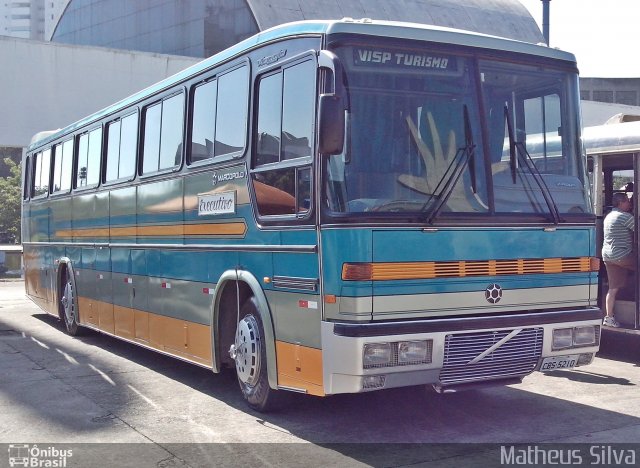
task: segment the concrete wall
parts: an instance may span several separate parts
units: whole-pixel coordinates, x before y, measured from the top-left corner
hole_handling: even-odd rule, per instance
[[[2,106],[0,113],[0,146],[17,147],[26,147],[36,132],[61,128],[136,92],[197,62],[200,59],[81,46],[72,46],[0,36],[0,102]]]

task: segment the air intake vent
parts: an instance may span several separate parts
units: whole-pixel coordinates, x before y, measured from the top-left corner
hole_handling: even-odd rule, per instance
[[[543,333],[543,328],[532,328],[523,330],[475,363],[471,364],[473,360],[510,334],[514,330],[504,330],[492,332],[457,334],[447,335],[445,341],[444,364],[440,374],[441,385],[447,385],[527,375],[534,370],[542,353]]]

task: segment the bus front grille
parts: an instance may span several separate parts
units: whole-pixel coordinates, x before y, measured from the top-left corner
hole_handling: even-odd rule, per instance
[[[543,328],[530,328],[522,330],[478,360],[477,358],[509,335],[514,330],[507,330],[447,335],[445,339],[444,362],[440,375],[440,381],[442,385],[448,385],[526,375],[534,370],[542,353],[543,333]]]

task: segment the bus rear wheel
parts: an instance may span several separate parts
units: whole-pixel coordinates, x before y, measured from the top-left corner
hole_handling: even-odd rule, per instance
[[[80,327],[78,323],[78,312],[76,303],[75,290],[72,278],[67,270],[63,275],[61,283],[60,305],[60,309],[65,328],[68,334],[74,336],[78,335],[80,332]]]
[[[266,412],[276,409],[279,398],[279,391],[270,388],[268,378],[264,328],[253,297],[245,302],[240,311],[241,318],[236,327],[235,341],[230,351],[231,356],[235,361],[236,372],[241,391],[245,400],[252,409],[262,412]]]

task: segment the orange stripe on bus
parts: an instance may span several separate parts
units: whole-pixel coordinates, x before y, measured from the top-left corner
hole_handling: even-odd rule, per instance
[[[236,222],[232,223],[204,224],[199,224],[185,225],[184,228],[185,235],[244,235],[246,231],[246,224],[243,222]]]
[[[245,222],[231,222],[226,223],[189,224],[132,226],[126,227],[94,228],[63,230],[56,231],[56,237],[65,238],[118,237],[134,237],[138,236],[151,237],[182,237],[183,235],[214,236],[222,236],[243,235],[246,233],[247,227]]]

